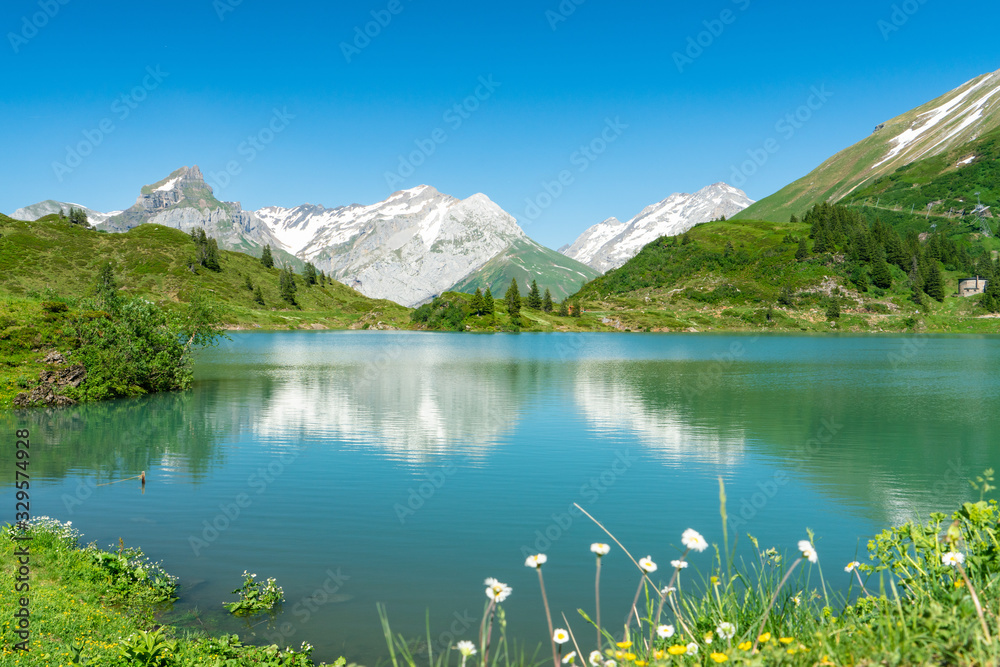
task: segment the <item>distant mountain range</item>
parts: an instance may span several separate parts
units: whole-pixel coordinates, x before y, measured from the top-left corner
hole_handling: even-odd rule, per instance
[[[754,203],[743,191],[723,183],[716,183],[693,194],[677,193],[658,203],[649,206],[628,222],[621,222],[616,218],[610,218],[586,230],[572,245],[565,246],[558,252],[581,262],[602,273],[620,267],[637,254],[645,246],[663,236],[675,236],[685,233],[697,224],[734,216]]]
[[[743,219],[761,219],[779,222],[788,221],[791,215],[800,215],[817,203],[828,201],[845,203],[876,179],[887,175],[915,162],[942,155],[975,140],[1000,126],[1000,71],[977,77],[936,99],[877,126],[873,134],[830,158],[809,174],[743,211],[735,217]],[[952,167],[963,166],[957,162]]]

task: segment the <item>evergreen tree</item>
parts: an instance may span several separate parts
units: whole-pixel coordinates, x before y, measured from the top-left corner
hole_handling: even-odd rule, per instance
[[[483,315],[495,315],[495,300],[489,287],[488,287],[483,298]]]
[[[578,318],[582,317],[583,307],[582,301],[575,301],[573,308],[573,314],[572,312],[573,317]]]
[[[542,305],[542,310],[547,313],[551,313],[554,309],[554,305],[550,290],[547,288],[544,295]]]
[[[809,254],[806,238],[801,236],[798,243],[798,248],[795,255],[796,260],[803,260],[807,258]]]
[[[215,238],[208,238],[205,247],[205,255],[204,266],[209,269],[217,272],[222,270],[220,259],[220,254],[217,242]]]
[[[841,308],[840,301],[837,297],[832,297],[828,305],[826,313],[828,319],[833,320],[839,319],[841,316]]]
[[[799,220],[793,213],[790,217],[789,222],[792,223],[797,223],[800,221]]]
[[[558,315],[562,317],[569,317],[569,308],[568,299],[564,299],[559,306]]]
[[[939,302],[943,302],[945,298],[945,290],[944,283],[937,260],[932,258],[929,262],[929,268],[926,282],[924,288],[927,294]]]
[[[255,303],[259,304],[264,307],[265,303],[263,296],[260,286],[259,285],[255,287],[253,295]]]
[[[274,267],[274,262],[270,245],[266,245],[263,249],[261,257],[261,263],[265,268],[270,269]]]
[[[247,275],[246,277],[245,275],[245,280],[244,287],[249,291],[253,292],[254,288],[254,286],[251,279],[249,275]]]
[[[786,286],[782,290],[778,298],[778,304],[788,307],[794,307],[794,292],[791,287]]]
[[[70,223],[85,227],[89,227],[89,222],[85,211],[71,206],[69,213],[68,219]]]
[[[889,267],[881,251],[878,251],[872,262],[872,281],[875,286],[884,289],[889,289],[892,285],[892,275]]]
[[[854,278],[854,282],[857,288],[860,292],[868,292],[869,288],[869,281],[867,273],[862,267]],[[891,275],[890,277],[890,285],[891,283]]]
[[[542,298],[537,282],[533,280],[531,286],[527,300],[527,307],[532,310],[540,310],[542,306]]]
[[[1000,280],[997,280],[996,276],[990,276],[988,280],[985,293],[980,302],[980,306],[988,312],[994,313],[1000,312]]]
[[[97,277],[94,291],[98,307],[102,310],[112,314],[117,314],[121,306],[122,300],[119,294],[119,285],[115,277],[112,265],[109,263],[102,266]]]
[[[471,310],[473,314],[480,316],[484,314],[485,306],[483,294],[481,288],[478,287],[471,301]]]
[[[279,282],[279,293],[282,299],[292,306],[297,306],[295,294],[297,289],[294,278],[294,274],[291,268],[287,266],[280,271]]]
[[[505,300],[508,312],[511,317],[519,317],[521,306],[521,299],[516,279],[512,279],[510,286],[505,296]]]
[[[307,287],[313,285],[317,284],[317,272],[315,266],[311,263],[307,263],[304,270],[304,280]]]
[[[821,226],[815,234],[815,238],[814,242],[813,251],[816,254],[823,254],[833,250],[832,244],[829,241],[826,231]]]

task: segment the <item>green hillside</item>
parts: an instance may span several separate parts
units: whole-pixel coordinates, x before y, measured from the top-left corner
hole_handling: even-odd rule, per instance
[[[930,102],[879,125],[874,133],[830,158],[807,175],[738,214],[737,219],[761,219],[781,222],[788,221],[792,214],[800,216],[815,204],[826,201],[838,202],[856,198],[859,190],[875,180],[911,163],[919,157],[942,156],[1000,126],[1000,114],[994,113],[992,107],[985,107],[985,113],[974,104],[981,96],[996,86],[1000,72],[981,76]],[[897,140],[902,136],[910,137],[903,149]],[[936,114],[941,108],[948,112],[939,118]]]
[[[118,235],[75,226],[52,215],[35,222],[16,221],[0,215],[0,294],[32,298],[63,298],[72,301],[88,294],[100,267],[111,261],[125,292],[167,305],[188,302],[197,290],[216,306],[225,324],[232,327],[284,328],[306,326],[337,328],[382,323],[393,325],[406,324],[408,310],[392,302],[371,300],[336,281],[323,286],[306,286],[301,276],[297,276],[296,309],[284,301],[279,294],[279,269],[265,269],[255,257],[225,250],[220,253],[221,272],[212,271],[198,265],[195,259],[196,248],[189,233],[148,223]],[[265,305],[255,304],[254,293],[246,287],[248,281],[261,292]]]
[[[477,289],[491,289],[495,295],[502,296],[506,291],[512,279],[516,280],[525,294],[532,281],[537,281],[541,291],[550,290],[554,300],[561,300],[578,291],[582,285],[600,275],[597,271],[573,259],[526,239],[514,243],[508,250],[489,261],[485,266],[456,284],[449,291],[472,293]]]

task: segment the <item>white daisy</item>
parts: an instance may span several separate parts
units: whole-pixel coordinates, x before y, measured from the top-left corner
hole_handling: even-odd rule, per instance
[[[857,569],[860,565],[861,564],[857,561],[852,561],[852,562],[848,564],[845,568],[845,572],[849,572],[848,573],[852,572]]]
[[[676,569],[683,569],[688,567],[688,563],[683,560],[672,560],[671,565]]]
[[[540,568],[547,560],[547,556],[544,554],[539,554],[530,556],[526,559],[525,564],[527,567],[536,568]]]
[[[487,585],[486,595],[492,600],[499,604],[508,598],[512,591],[511,587],[493,578],[487,578],[484,583]]]
[[[798,543],[798,547],[802,554],[802,557],[806,559],[811,563],[818,563],[818,555],[812,544],[807,540],[802,540]]]
[[[463,640],[458,642],[456,647],[459,651],[463,657],[468,657],[476,654],[477,650],[473,642],[467,640]]]
[[[673,625],[659,625],[656,630],[657,634],[660,638],[666,639],[672,637],[675,633],[675,629]]]
[[[610,547],[608,544],[600,543],[593,543],[589,549],[599,557],[606,555],[610,552]]]
[[[959,565],[964,563],[966,557],[960,552],[948,552],[942,556],[942,563],[947,566],[955,568]]]
[[[553,636],[553,641],[558,644],[562,644],[566,643],[569,639],[568,632],[564,629],[559,628],[554,631]]]
[[[708,546],[708,543],[702,535],[693,529],[686,529],[682,535],[682,542],[686,548],[699,552],[703,552]]]
[[[601,651],[593,650],[589,656],[589,662],[592,667],[602,667],[604,660],[603,655],[599,652]]]
[[[639,560],[639,565],[645,572],[650,573],[654,572],[658,569],[656,563],[652,561],[651,556],[648,556]]]
[[[729,622],[722,622],[717,626],[716,631],[720,637],[727,640],[735,637],[736,629],[735,625]]]
[[[695,655],[699,652],[699,647],[696,643],[692,642],[686,646],[688,656],[689,655]]]

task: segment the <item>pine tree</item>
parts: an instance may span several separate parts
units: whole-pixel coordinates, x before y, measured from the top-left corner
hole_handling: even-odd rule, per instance
[[[317,272],[315,266],[311,263],[307,263],[304,270],[304,280],[307,287],[313,285],[317,284]]]
[[[531,286],[527,300],[527,307],[532,310],[540,310],[542,306],[542,298],[537,282],[533,280]]]
[[[573,309],[573,314],[572,312],[573,317],[578,318],[582,317],[583,305],[581,301],[575,301]]]
[[[287,266],[281,270],[279,278],[279,293],[282,299],[292,306],[297,306],[295,295],[296,291],[296,286],[294,278],[294,274],[291,268]]]
[[[488,287],[483,298],[483,315],[495,315],[495,300],[489,287]]]
[[[70,223],[85,227],[89,227],[89,222],[86,213],[83,209],[78,209],[74,207],[71,207],[69,213],[68,219]]]
[[[841,316],[841,307],[839,299],[835,297],[832,297],[828,305],[826,313],[828,319],[833,320],[839,319]]]
[[[205,247],[205,255],[204,266],[209,269],[218,272],[222,270],[220,259],[220,254],[217,242],[215,238],[208,238]]]
[[[251,279],[249,275],[247,275],[246,277],[245,275],[245,280],[244,287],[249,291],[253,292],[254,288],[254,286]]]
[[[263,249],[260,261],[265,268],[270,269],[274,267],[274,262],[270,245],[266,245]]]
[[[988,312],[993,313],[1000,312],[1000,280],[997,280],[995,275],[988,278],[987,286],[985,293],[980,302],[980,306]]]
[[[793,213],[790,217],[789,222],[792,223],[797,223],[800,221],[799,220]]]
[[[260,304],[258,305],[264,306],[265,304],[262,292],[259,285],[255,287],[253,295],[255,303]]]
[[[481,288],[478,287],[471,301],[471,310],[473,314],[480,316],[484,314],[484,307],[485,309],[484,299]]]
[[[569,312],[569,304],[568,299],[564,299],[559,306],[558,315],[562,317],[568,317],[570,313]]]
[[[943,280],[937,259],[930,259],[927,280],[924,288],[927,294],[939,302],[943,302],[945,298],[945,289]]]
[[[542,310],[546,313],[550,313],[554,310],[554,305],[550,290],[547,288],[544,295],[542,305]]]
[[[508,312],[511,317],[519,317],[521,306],[521,299],[516,279],[512,279],[510,286],[505,296],[505,300]]]
[[[96,279],[94,291],[98,307],[107,312],[114,314],[118,312],[120,308],[122,300],[119,294],[119,285],[115,277],[112,265],[109,263],[102,266]]]
[[[875,255],[872,261],[872,281],[875,286],[884,289],[889,289],[892,285],[892,276],[891,271],[880,249]]]
[[[823,227],[820,227],[815,234],[815,238],[813,248],[813,252],[816,254],[823,254],[829,252],[833,249],[828,239],[827,233]]]
[[[809,254],[806,238],[804,237],[799,237],[798,248],[795,255],[796,260],[803,260],[807,258]]]

